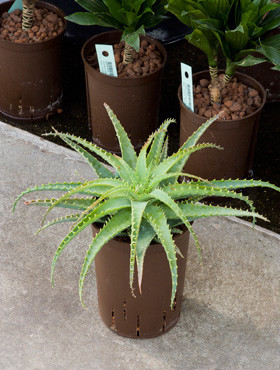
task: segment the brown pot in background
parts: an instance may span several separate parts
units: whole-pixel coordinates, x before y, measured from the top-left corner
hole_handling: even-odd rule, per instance
[[[172,311],[170,307],[171,291],[171,275],[166,254],[161,244],[151,244],[148,248],[145,256],[143,272],[142,289],[142,294],[140,295],[138,287],[137,269],[135,265],[134,290],[136,298],[132,296],[129,284],[129,272],[130,246],[128,242],[124,242],[113,239],[103,246],[95,258],[95,265],[97,284],[99,311],[101,317],[106,326],[121,336],[132,338],[149,338],[158,336],[163,334],[174,326],[179,319],[183,293],[189,237],[189,233],[185,228],[183,233],[174,237],[174,241],[185,258],[178,257],[177,261],[178,269],[178,283],[176,297],[176,302]],[[99,230],[93,226],[93,236]]]
[[[102,73],[92,67],[87,61],[87,55],[92,55],[95,51],[95,44],[114,44],[119,42],[122,34],[120,31],[110,31],[95,36],[86,42],[82,50],[82,56],[84,64],[87,93],[88,110],[89,124],[92,129],[93,142],[105,149],[119,154],[120,150],[113,126],[103,105],[105,101],[112,109],[122,124],[129,136],[136,150],[140,149],[150,134],[156,130],[157,125],[160,95],[161,80],[164,65],[166,61],[166,52],[163,46],[157,41],[144,35],[143,39],[155,42],[156,46],[163,56],[163,64],[158,70],[146,76],[133,78],[127,78],[110,76]]]
[[[245,73],[252,77],[262,84],[267,93],[267,102],[280,102],[280,72],[270,68],[274,66],[270,63],[266,62],[257,65],[238,69],[240,72]]]
[[[201,150],[192,154],[189,159],[185,168],[185,172],[211,180],[215,179],[232,178],[240,178],[252,176],[252,167],[260,116],[261,111],[265,103],[266,99],[265,91],[261,85],[251,77],[240,73],[236,72],[234,76],[240,82],[259,91],[262,101],[262,105],[253,113],[238,120],[218,120],[213,123],[200,138],[199,143],[208,142],[221,146],[224,150],[219,150],[214,148]],[[178,96],[180,103],[180,147],[207,119],[194,113],[185,106],[182,100],[181,85],[178,91]],[[209,71],[203,71],[193,74],[193,80],[194,86],[198,83],[200,79],[210,79]],[[220,74],[225,72],[219,69]]]
[[[0,39],[0,79],[1,83],[0,96],[0,113],[13,120],[29,122],[47,119],[51,115],[56,113],[57,109],[61,104],[63,95],[62,86],[61,63],[61,44],[63,37],[63,32],[56,37],[46,41],[29,44],[20,44],[5,40]],[[35,6],[41,8],[45,8],[56,13],[63,19],[65,15],[60,9],[50,4],[38,1]],[[14,1],[12,1],[0,4],[0,14],[9,10]]]

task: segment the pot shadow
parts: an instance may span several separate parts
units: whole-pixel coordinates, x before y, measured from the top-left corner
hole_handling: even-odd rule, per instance
[[[269,362],[277,364],[279,360],[279,350],[277,328],[268,327],[258,328],[254,325],[249,315],[245,313],[243,319],[236,319],[230,312],[226,313],[222,312],[225,308],[221,306],[218,310],[192,299],[184,297],[181,310],[181,316],[177,325],[170,333],[170,340],[180,343],[188,348],[183,357],[189,361],[191,356],[194,363],[203,366],[207,365],[207,369],[228,368],[232,368],[237,369],[249,366],[253,368],[262,364],[262,368],[266,368],[267,364],[267,359],[270,358]]]
[[[112,335],[111,339],[117,345],[126,345],[126,351],[136,350],[140,355],[142,365],[149,363],[155,365],[150,368],[155,369],[201,369],[251,369],[255,368],[260,369],[271,368],[278,368],[279,362],[279,328],[269,328],[259,329],[253,324],[248,316],[243,320],[239,320],[225,313],[192,299],[185,298],[182,303],[181,316],[176,326],[168,332],[161,336],[147,340],[133,340]]]

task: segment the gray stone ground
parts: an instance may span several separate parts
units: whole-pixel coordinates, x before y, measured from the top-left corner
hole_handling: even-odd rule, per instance
[[[44,210],[19,204],[15,214],[11,213],[12,202],[21,191],[32,185],[57,181],[76,180],[80,177],[92,178],[92,174],[87,166],[75,153],[8,125],[0,123],[0,249],[0,369],[78,369],[110,370],[115,369],[159,369],[170,370],[193,369],[206,370],[239,369],[280,369],[280,236],[261,228],[251,229],[250,224],[233,218],[222,219],[216,218],[195,222],[195,227],[203,248],[203,264],[199,265],[193,241],[191,243],[187,266],[187,274],[182,312],[178,325],[163,336],[149,340],[130,340],[118,336],[105,327],[99,318],[96,293],[96,283],[93,268],[88,275],[85,290],[85,298],[88,310],[82,309],[78,297],[78,279],[85,252],[90,241],[90,233],[87,229],[64,251],[56,270],[56,287],[52,288],[49,280],[50,264],[58,242],[67,231],[68,225],[51,228],[34,237]]]

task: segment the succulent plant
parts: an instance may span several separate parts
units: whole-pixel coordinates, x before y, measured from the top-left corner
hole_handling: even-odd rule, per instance
[[[214,92],[219,91],[226,85],[233,75],[238,66],[246,67],[268,61],[274,65],[274,69],[280,70],[280,35],[269,36],[269,32],[280,26],[280,5],[269,0],[200,0],[196,1],[190,0],[169,0],[166,8],[172,13],[181,21],[193,29],[192,33],[185,37],[191,44],[200,49],[207,55],[211,80],[210,90],[213,102],[219,102],[221,95]],[[220,47],[226,60],[226,69],[224,78],[221,84],[218,80],[218,54]]]
[[[106,242],[115,237],[126,235],[130,240],[130,286],[133,294],[133,279],[136,260],[140,293],[143,273],[143,264],[146,250],[153,240],[159,240],[166,253],[172,277],[172,286],[171,307],[174,300],[177,286],[177,254],[182,255],[173,240],[173,235],[181,232],[180,227],[185,225],[194,239],[200,255],[200,246],[191,221],[202,218],[214,216],[246,216],[265,218],[255,212],[252,202],[245,196],[235,191],[237,189],[258,186],[269,187],[279,191],[278,187],[266,182],[250,180],[215,180],[210,182],[183,172],[185,164],[192,153],[205,148],[216,148],[215,145],[207,143],[197,144],[200,137],[218,116],[210,119],[199,128],[182,146],[177,152],[168,157],[168,142],[167,129],[174,119],[167,119],[149,138],[137,155],[124,129],[110,108],[105,104],[118,138],[122,156],[114,155],[83,139],[70,134],[57,132],[46,134],[58,136],[86,160],[98,177],[92,181],[48,184],[29,188],[16,199],[13,210],[21,197],[29,193],[44,191],[54,191],[65,192],[62,196],[52,199],[29,200],[24,204],[49,207],[41,224],[54,207],[68,208],[77,212],[49,222],[43,226],[39,231],[56,224],[67,222],[73,223],[69,232],[60,244],[54,256],[51,269],[52,282],[56,263],[64,248],[84,229],[94,223],[101,225],[100,230],[93,239],[86,254],[79,281],[79,293],[81,301],[85,277],[96,255]],[[233,198],[247,203],[247,210],[204,204],[200,201],[204,198],[213,196]],[[111,170],[93,156],[97,155],[112,166]],[[183,176],[189,180],[182,181]]]
[[[124,60],[124,64],[129,64],[132,60],[132,56],[133,50],[139,51],[140,41],[139,36],[145,34],[145,28],[153,27],[166,18],[164,15],[166,11],[164,7],[168,0],[139,0],[135,1],[127,0],[98,0],[94,1],[88,0],[76,0],[77,3],[84,8],[88,12],[77,12],[66,17],[67,20],[82,25],[96,25],[115,28],[123,32],[121,40],[125,42]]]

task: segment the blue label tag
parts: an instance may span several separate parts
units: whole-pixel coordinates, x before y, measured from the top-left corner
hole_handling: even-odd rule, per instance
[[[100,72],[108,75],[117,77],[118,76],[116,66],[114,55],[113,46],[111,45],[107,45],[97,44],[95,45],[99,66]]]
[[[22,0],[15,0],[13,4],[9,10],[8,12],[10,13],[17,9],[22,10],[23,8]]]
[[[192,67],[183,63],[181,63],[181,69],[182,89],[182,98],[183,102],[186,106],[188,108],[193,112],[194,112],[194,107],[193,90],[192,69]]]

